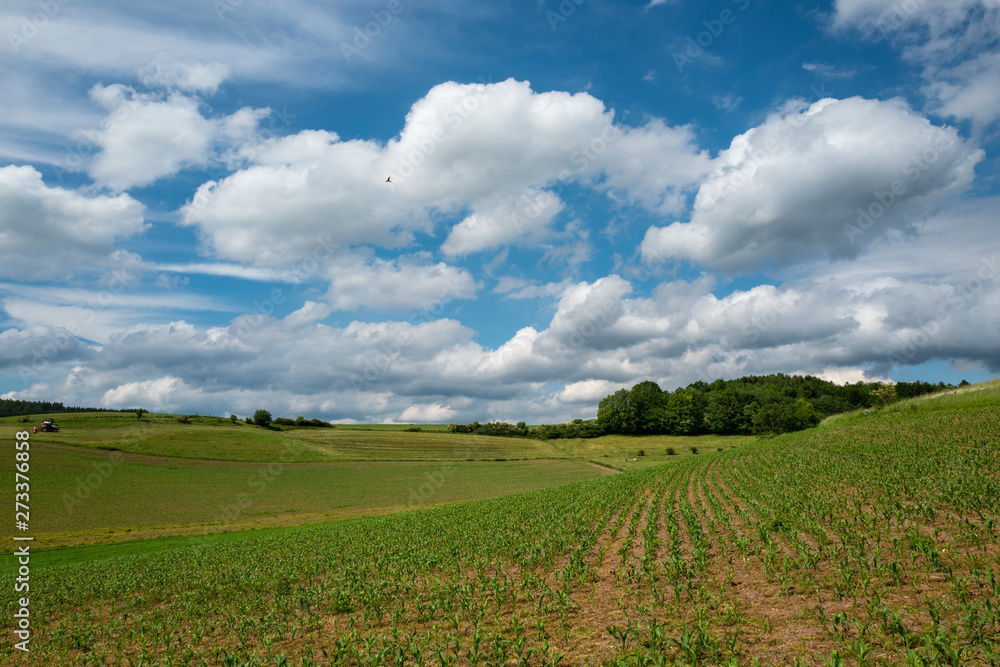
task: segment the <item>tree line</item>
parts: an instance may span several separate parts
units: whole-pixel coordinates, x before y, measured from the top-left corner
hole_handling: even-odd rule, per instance
[[[273,418],[270,412],[265,409],[257,409],[252,417],[246,417],[244,421],[248,424],[269,428],[272,424],[279,426],[313,427],[322,428],[333,428],[334,425],[326,421],[318,419],[307,419],[301,415],[294,419],[281,417]],[[234,423],[239,420],[235,414],[231,414],[230,418]]]
[[[800,430],[814,426],[827,416],[952,388],[942,382],[935,385],[920,381],[894,383],[868,382],[840,385],[812,376],[787,375],[780,373],[764,376],[748,376],[732,380],[699,381],[672,391],[663,390],[653,381],[640,382],[629,389],[620,389],[599,402],[597,421],[606,433],[691,435],[712,434],[723,435],[776,434]]]
[[[81,407],[65,406],[60,402],[38,401],[29,401],[9,399],[0,399],[0,417],[54,413],[95,412],[134,412],[135,408],[112,410],[104,408]]]
[[[954,388],[952,384],[932,384],[920,381],[891,383],[867,382],[840,385],[812,376],[777,374],[762,376],[747,376],[732,380],[699,381],[671,392],[648,380],[610,394],[599,402],[596,419],[588,420],[576,419],[569,423],[528,427],[522,421],[516,425],[500,422],[461,424],[450,424],[449,431],[458,433],[546,439],[598,437],[609,434],[644,435],[662,434],[671,435],[771,435],[800,430],[814,426],[830,415],[887,404],[897,400]],[[963,380],[960,386],[969,384]]]
[[[537,426],[529,427],[522,421],[515,425],[505,422],[493,422],[481,423],[477,421],[467,424],[450,424],[448,430],[453,433],[459,433],[505,437],[521,437],[547,440],[565,438],[589,438],[598,437],[607,433],[595,420],[575,419],[569,423],[548,425],[542,424]]]

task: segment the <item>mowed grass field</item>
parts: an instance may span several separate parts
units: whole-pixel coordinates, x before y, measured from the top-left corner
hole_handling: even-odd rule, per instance
[[[998,665],[1000,657],[1000,383],[967,392],[843,416],[812,429],[605,477],[502,497],[115,558],[43,568],[32,576],[33,660],[0,644],[0,660],[11,664],[190,665],[720,665]],[[0,633],[11,636],[15,604],[10,577],[0,577]]]
[[[260,427],[217,417],[191,416],[189,424],[177,422],[178,415],[147,414],[139,421],[132,413],[68,413],[28,417],[32,423],[23,423],[23,417],[0,418],[0,428],[9,433],[51,418],[61,429],[58,433],[32,433],[32,442],[68,445],[146,455],[228,461],[265,462],[278,461],[295,462],[367,460],[495,460],[565,458],[565,453],[542,441],[446,433],[443,425],[419,426],[338,426],[334,428]],[[417,432],[407,431],[408,427],[421,429]]]
[[[544,442],[446,433],[447,426],[371,425],[328,428],[263,428],[212,416],[189,416],[190,423],[180,423],[177,415],[145,414],[140,421],[134,414],[107,412],[0,418],[12,462],[14,433],[50,418],[61,427],[58,433],[31,433],[31,523],[36,549],[86,545],[170,536],[192,535],[339,520],[509,494],[613,474],[578,460]],[[0,487],[0,501],[13,503],[13,485]],[[3,526],[0,539],[10,539],[14,526]]]
[[[568,457],[536,441],[375,430],[334,433],[335,429],[321,429],[342,443],[337,459],[353,448],[358,460],[312,460],[320,456],[307,441],[320,431],[270,431],[248,426],[183,425],[171,420],[136,425],[120,415],[83,413],[57,421],[63,430],[55,434],[31,434],[31,527],[37,549],[323,522],[504,495],[603,476],[615,473]],[[11,428],[5,448],[13,462],[13,437],[20,420],[7,419]],[[0,500],[13,506],[13,484],[0,488]],[[3,526],[0,539],[10,540],[14,526]],[[173,457],[135,453],[147,450],[178,454]],[[232,451],[244,442],[249,451]],[[229,451],[236,460],[220,460]],[[334,448],[328,441],[315,447]],[[268,458],[267,462],[238,460]],[[208,458],[181,458],[207,454]]]
[[[612,474],[585,463],[569,460],[475,461],[418,462],[406,461],[259,464],[228,462],[202,462],[128,455],[117,452],[77,451],[70,448],[38,444],[32,448],[32,530],[39,548],[309,523],[404,510],[520,492]],[[14,532],[5,526],[5,537]]]
[[[178,415],[148,414],[138,421],[132,413],[72,413],[27,417],[0,418],[0,430],[26,428],[49,417],[61,427],[61,432],[32,434],[32,443],[59,444],[145,455],[225,461],[262,462],[378,461],[501,460],[570,458],[587,460],[618,469],[632,469],[725,449],[755,440],[748,436],[607,436],[591,439],[559,439],[548,441],[448,433],[446,425],[338,425],[334,428],[273,427],[268,429],[211,416],[190,416],[190,425],[177,422]]]

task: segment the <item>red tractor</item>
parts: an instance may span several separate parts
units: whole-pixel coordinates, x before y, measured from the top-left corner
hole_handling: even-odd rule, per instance
[[[45,421],[39,426],[33,426],[33,433],[44,432],[55,432],[59,431],[59,427],[54,424],[50,421]]]

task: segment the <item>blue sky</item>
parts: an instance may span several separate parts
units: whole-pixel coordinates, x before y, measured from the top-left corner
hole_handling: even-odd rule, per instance
[[[241,416],[263,407],[278,415],[372,422],[440,422],[500,419],[547,423],[594,416],[600,397],[646,378],[672,389],[698,380],[777,372],[814,374],[839,382],[867,379],[980,381],[1000,373],[1000,183],[1000,5],[995,1],[859,0],[789,3],[752,0],[620,2],[580,0],[484,3],[388,1],[272,4],[243,0],[171,3],[165,6],[51,0],[4,3],[0,24],[0,396],[74,404]]]

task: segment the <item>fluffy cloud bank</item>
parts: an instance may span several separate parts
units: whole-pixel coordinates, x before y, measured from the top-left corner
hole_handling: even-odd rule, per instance
[[[422,264],[412,260],[394,261],[375,259],[370,262],[363,263],[355,260],[339,261],[330,267],[331,287],[327,297],[334,308],[342,310],[354,310],[362,306],[374,308],[405,309],[420,309],[455,299],[472,298],[476,290],[476,282],[469,272],[448,265],[442,262],[434,265]]]
[[[658,212],[679,212],[708,165],[708,156],[696,148],[690,127],[671,127],[656,119],[637,129],[618,125],[601,101],[585,93],[534,92],[528,83],[511,80],[490,84],[440,83],[411,107],[399,136],[384,144],[363,140],[344,141],[333,131],[308,131],[263,142],[246,155],[249,165],[224,179],[204,183],[182,212],[184,223],[198,228],[219,256],[260,265],[287,266],[309,254],[320,239],[330,235],[339,247],[367,244],[392,248],[411,243],[417,233],[433,234],[436,219],[458,217],[442,249],[452,257],[546,236],[563,205],[558,188],[571,183],[582,183]]]
[[[93,141],[100,150],[89,167],[89,174],[98,183],[116,191],[150,184],[162,177],[172,175],[187,167],[203,167],[226,151],[250,140],[260,119],[268,114],[270,110],[244,108],[229,116],[209,119],[201,115],[199,98],[176,92],[167,95],[139,93],[132,88],[119,84],[106,86],[97,85],[90,90],[91,97],[109,112],[97,131],[79,133],[81,138]],[[183,89],[215,88],[222,74],[205,68],[199,69],[184,68],[177,70],[157,71],[146,78],[151,81],[176,84]]]
[[[0,170],[0,276],[30,280],[68,275],[80,270],[88,271],[101,270],[114,265],[114,245],[117,240],[139,234],[144,228],[143,205],[126,194],[115,196],[88,196],[75,191],[45,186],[39,172],[31,167],[5,166]]]
[[[807,107],[795,103],[735,139],[714,161],[712,171],[700,185],[690,221],[649,229],[641,245],[643,258],[651,263],[675,259],[696,261],[711,267],[742,271],[819,257],[854,258],[882,236],[907,228],[926,205],[970,188],[975,166],[985,154],[960,138],[953,128],[935,126],[899,100],[879,101],[851,98],[845,100],[823,99]]]
[[[88,348],[70,331],[63,327],[47,326],[35,326],[24,330],[10,329],[0,332],[0,368],[12,369],[27,379],[51,363],[83,360],[92,356],[93,351]]]
[[[716,297],[712,279],[663,282],[648,296],[635,295],[633,285],[618,275],[563,285],[553,316],[545,328],[525,327],[494,349],[475,342],[475,332],[455,320],[427,318],[419,321],[353,322],[339,327],[321,323],[329,308],[313,302],[282,319],[246,314],[221,327],[199,327],[184,321],[136,326],[113,336],[100,352],[66,348],[67,362],[85,365],[16,393],[19,398],[44,397],[79,403],[102,402],[111,407],[144,405],[166,410],[248,414],[263,405],[276,414],[311,414],[331,419],[367,421],[468,421],[492,417],[541,422],[593,416],[597,401],[615,388],[650,378],[671,389],[697,380],[784,371],[857,378],[864,367],[875,377],[895,376],[898,369],[944,358],[1000,372],[1000,359],[994,342],[1000,333],[1000,248],[990,248],[991,255],[971,255],[945,273],[904,278],[880,275],[873,260],[870,275],[802,279],[778,286],[762,285]],[[28,355],[31,339],[49,335],[42,330],[8,335]],[[910,240],[889,245],[893,254],[921,248]],[[980,210],[969,225],[984,224]],[[4,363],[18,364],[10,354]]]

